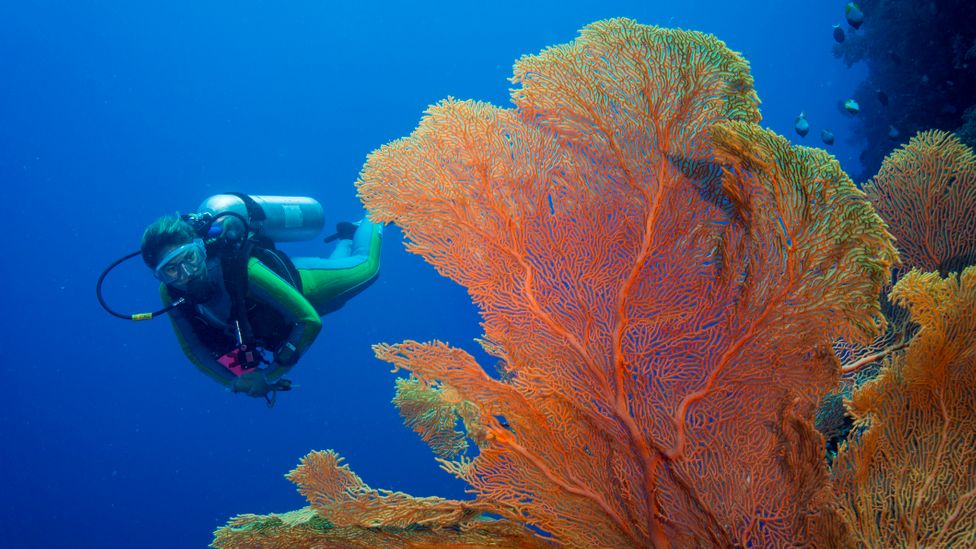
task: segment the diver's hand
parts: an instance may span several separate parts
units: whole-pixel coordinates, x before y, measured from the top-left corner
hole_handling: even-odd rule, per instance
[[[235,393],[245,393],[249,396],[254,397],[263,397],[270,391],[275,388],[272,384],[268,383],[263,370],[255,369],[240,376],[231,383],[231,390]]]
[[[291,380],[286,379],[282,378],[273,384],[272,389],[279,391],[290,391],[293,385]]]

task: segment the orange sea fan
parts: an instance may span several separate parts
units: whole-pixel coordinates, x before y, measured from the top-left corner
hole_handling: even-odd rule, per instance
[[[415,525],[406,528],[384,527],[339,526],[332,523],[316,509],[306,507],[299,510],[281,514],[257,515],[250,514],[234,516],[227,525],[217,530],[211,547],[218,549],[357,549],[391,548],[402,549],[483,549],[489,547],[507,547],[523,549],[550,548],[554,547],[527,530],[502,521],[474,518],[468,523],[442,523],[439,528]]]
[[[515,67],[514,110],[450,98],[430,107],[415,132],[372,153],[356,186],[373,219],[401,226],[410,249],[467,290],[483,315],[483,349],[500,363],[504,376],[489,375],[467,351],[436,341],[375,345],[377,357],[414,373],[400,406],[402,415],[442,456],[442,467],[468,482],[475,499],[462,502],[371,489],[330,451],[310,453],[290,475],[318,515],[239,517],[221,531],[230,548],[258,540],[266,527],[284,539],[315,539],[320,546],[356,546],[346,540],[404,547],[436,540],[446,546],[695,547],[843,547],[849,536],[828,482],[822,437],[811,426],[817,402],[838,380],[839,364],[829,345],[838,337],[867,342],[885,327],[876,299],[898,255],[883,223],[830,154],[793,145],[759,126],[758,102],[746,62],[713,36],[613,19],[588,25],[574,42],[522,58]],[[454,432],[456,415],[477,447],[467,451]],[[324,518],[336,527],[321,533]]]
[[[863,187],[872,203],[889,226],[906,268],[916,267],[923,271],[958,272],[968,265],[976,263],[976,155],[952,133],[936,130],[917,133],[908,144],[894,152],[885,159],[877,175]]]
[[[877,378],[856,390],[849,405],[858,429],[867,429],[840,451],[835,468],[835,481],[842,504],[842,513],[857,541],[868,547],[950,547],[973,546],[976,529],[976,413],[976,286],[976,267],[969,267],[957,277],[942,278],[935,273],[908,272],[892,290],[892,299],[906,306],[921,328],[904,354],[889,359]]]
[[[960,271],[968,265],[976,263],[976,156],[953,133],[932,130],[918,133],[907,145],[890,154],[884,161],[878,174],[864,185],[864,191],[895,236],[905,270],[913,268],[945,274]],[[835,350],[843,363],[843,385],[822,410],[822,428],[826,433],[847,426],[839,396],[850,394],[852,388],[875,376],[883,360],[905,349],[914,333],[914,325],[909,322],[906,310],[883,299],[882,304],[890,329],[869,346],[842,340],[835,342]]]
[[[828,512],[822,441],[810,426],[816,401],[836,382],[838,365],[828,347],[835,336],[869,341],[884,325],[876,299],[896,254],[882,222],[832,158],[822,151],[792,147],[782,138],[753,125],[759,114],[746,63],[713,37],[610,20],[588,26],[576,42],[521,59],[515,69],[517,111],[450,99],[430,108],[415,133],[372,153],[357,188],[373,219],[398,223],[408,237],[408,248],[466,287],[483,314],[486,350],[504,362],[507,380],[493,379],[465,352],[437,342],[376,346],[377,355],[428,380],[442,381],[479,408],[485,435],[476,458],[445,462],[445,467],[470,483],[481,501],[497,505],[501,516],[530,523],[572,546],[729,545],[781,546],[810,540],[817,522]]]

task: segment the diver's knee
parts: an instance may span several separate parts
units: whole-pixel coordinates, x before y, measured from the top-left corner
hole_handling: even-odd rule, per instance
[[[354,239],[367,238],[375,234],[378,236],[382,237],[383,231],[383,225],[379,223],[372,223],[366,216],[354,224],[357,225]]]

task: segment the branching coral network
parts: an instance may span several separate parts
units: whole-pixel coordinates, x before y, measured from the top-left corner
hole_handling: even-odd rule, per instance
[[[503,375],[489,374],[467,351],[436,341],[376,345],[376,355],[412,376],[399,384],[398,404],[408,424],[433,446],[444,469],[466,481],[475,497],[467,502],[417,497],[370,489],[332,451],[311,453],[291,475],[312,506],[298,517],[241,515],[216,533],[215,547],[273,546],[279,538],[304,546],[452,546],[723,547],[847,546],[854,540],[862,500],[873,485],[857,474],[880,463],[855,448],[916,425],[881,413],[884,430],[869,424],[888,396],[860,397],[862,436],[837,459],[854,479],[831,480],[822,436],[813,425],[817,405],[839,382],[841,365],[831,346],[838,338],[867,345],[887,329],[878,299],[899,256],[884,221],[828,153],[797,146],[759,126],[758,102],[746,62],[713,36],[614,19],[590,24],[575,41],[520,60],[515,66],[514,109],[451,99],[432,105],[414,133],[372,152],[356,185],[374,220],[397,223],[407,237],[407,248],[468,290],[483,317],[483,348],[500,362]],[[910,495],[922,505],[944,481],[960,481],[944,456],[972,439],[944,421],[934,466],[942,467]],[[922,312],[925,292],[938,292],[940,282],[911,275],[896,289],[895,300],[911,302],[925,333],[937,333],[956,316]],[[936,537],[913,540],[959,541],[974,518],[964,486],[945,502],[947,529],[920,510],[916,523],[934,520]],[[970,297],[968,277],[951,296],[952,309]],[[973,331],[967,324],[953,341],[953,350]],[[931,388],[951,377],[922,376]],[[972,354],[956,353],[953,364],[973,360]],[[920,357],[914,340],[903,356]],[[330,521],[324,528],[308,526],[312,519]],[[943,399],[947,410],[964,396]]]

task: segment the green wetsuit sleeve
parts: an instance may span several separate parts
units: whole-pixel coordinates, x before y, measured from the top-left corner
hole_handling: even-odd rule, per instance
[[[275,352],[274,363],[267,373],[268,380],[274,380],[285,374],[309,348],[319,333],[322,326],[321,319],[315,309],[303,295],[257,259],[251,258],[248,263],[248,291],[249,297],[269,305],[278,311],[293,326],[285,341]]]
[[[189,320],[180,309],[173,309],[168,314],[173,329],[182,351],[194,366],[213,380],[225,386],[229,386],[236,376],[221,366],[210,351],[196,335]],[[163,303],[168,306],[173,303],[165,285],[161,283],[160,292]]]

